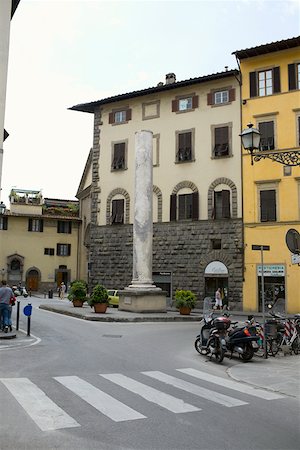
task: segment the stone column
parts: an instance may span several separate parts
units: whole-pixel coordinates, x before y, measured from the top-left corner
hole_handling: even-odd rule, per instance
[[[132,283],[129,287],[135,289],[148,289],[146,288],[154,289],[152,278],[152,252],[153,230],[153,166],[152,157],[153,135],[151,131],[141,131],[135,133],[135,196],[134,213],[133,236],[133,276]]]
[[[148,131],[136,132],[135,139],[135,200],[134,213],[133,236],[133,278],[131,284],[122,291],[119,291],[119,310],[138,312],[166,312],[166,293],[154,285],[152,279],[152,254],[153,232],[153,165],[152,158],[153,136],[152,132]]]

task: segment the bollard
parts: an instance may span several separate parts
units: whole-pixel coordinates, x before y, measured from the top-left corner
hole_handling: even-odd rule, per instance
[[[17,308],[16,323],[16,330],[19,330],[19,325],[20,309],[20,301],[17,301]]]
[[[31,320],[31,316],[28,316],[27,321],[27,336],[30,336],[30,330]]]
[[[24,307],[23,312],[26,317],[27,315],[28,320],[27,321],[27,336],[30,336],[30,329],[31,321],[32,307],[31,303],[28,303],[28,305]]]

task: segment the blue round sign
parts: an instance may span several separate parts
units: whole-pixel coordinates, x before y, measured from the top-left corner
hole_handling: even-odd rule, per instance
[[[31,316],[32,312],[32,306],[33,305],[29,304],[25,306],[23,310],[24,315],[27,316]]]

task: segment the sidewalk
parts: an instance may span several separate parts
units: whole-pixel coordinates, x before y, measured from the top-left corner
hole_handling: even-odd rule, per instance
[[[251,362],[239,364],[232,367],[227,370],[228,375],[235,380],[270,390],[290,396],[296,397],[300,400],[300,355],[288,355],[284,356],[280,353],[274,357],[270,357],[267,359],[254,357]]]

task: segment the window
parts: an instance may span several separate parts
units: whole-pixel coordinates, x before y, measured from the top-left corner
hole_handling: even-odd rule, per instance
[[[124,222],[124,199],[114,199],[116,200],[112,200],[112,207],[111,224],[123,224]]]
[[[235,101],[235,88],[229,87],[225,88],[216,90],[215,89],[210,91],[207,95],[207,104],[213,106],[220,106],[225,104],[229,104],[234,101]]]
[[[33,232],[43,232],[43,220],[41,219],[34,219],[30,218],[28,221],[28,231]]]
[[[297,119],[297,142],[296,146],[300,146],[300,116],[298,116]]]
[[[221,219],[230,218],[230,191],[228,190],[222,190],[220,191],[214,191],[214,199],[213,218],[216,219]]]
[[[0,230],[7,230],[8,228],[8,218],[6,217],[0,216]]]
[[[58,256],[70,256],[71,254],[71,244],[57,244],[57,252],[56,252]]]
[[[264,121],[266,122],[261,122],[258,124],[259,132],[261,133],[260,144],[260,150],[264,151],[268,150],[272,150],[275,149],[274,134],[274,121]]]
[[[54,255],[54,248],[44,248],[44,255]]]
[[[132,110],[128,108],[125,109],[112,111],[113,112],[109,113],[109,124],[120,124],[127,123],[132,117]]]
[[[199,95],[191,94],[184,97],[183,96],[179,96],[172,100],[172,112],[179,112],[191,111],[198,107],[199,101],[199,97],[197,96]]]
[[[280,67],[273,67],[275,68],[253,72],[249,72],[250,90],[250,97],[263,96],[271,95],[275,93],[279,93],[281,91],[280,86]]]
[[[260,193],[260,221],[263,222],[275,221],[277,220],[276,215],[276,191],[275,189],[272,189],[268,190],[261,190]]]
[[[112,170],[121,170],[126,168],[125,159],[126,161],[126,143],[124,142],[120,142],[118,143],[113,143],[112,167],[111,166]]]
[[[290,166],[283,166],[283,176],[291,176],[292,174],[292,167]]]
[[[190,219],[194,220],[198,220],[199,216],[199,196],[198,192],[192,192],[194,193],[175,195],[177,194],[172,194],[170,200],[170,221],[183,220]]]
[[[177,132],[176,133],[176,162],[189,162],[194,160],[194,153],[193,149],[194,145],[194,130],[191,131]]]
[[[291,90],[300,89],[300,63],[294,63],[288,65],[288,74],[289,90]]]
[[[214,250],[220,250],[222,248],[221,243],[221,239],[211,239],[211,249]]]
[[[229,100],[229,94],[228,90],[223,91],[215,92],[214,97],[214,103],[217,104],[227,103]]]
[[[229,156],[229,129],[228,125],[223,127],[215,127],[214,130],[214,151],[213,153],[215,157]]]
[[[58,221],[57,224],[57,233],[64,233],[71,234],[72,230],[72,223],[68,221]]]

